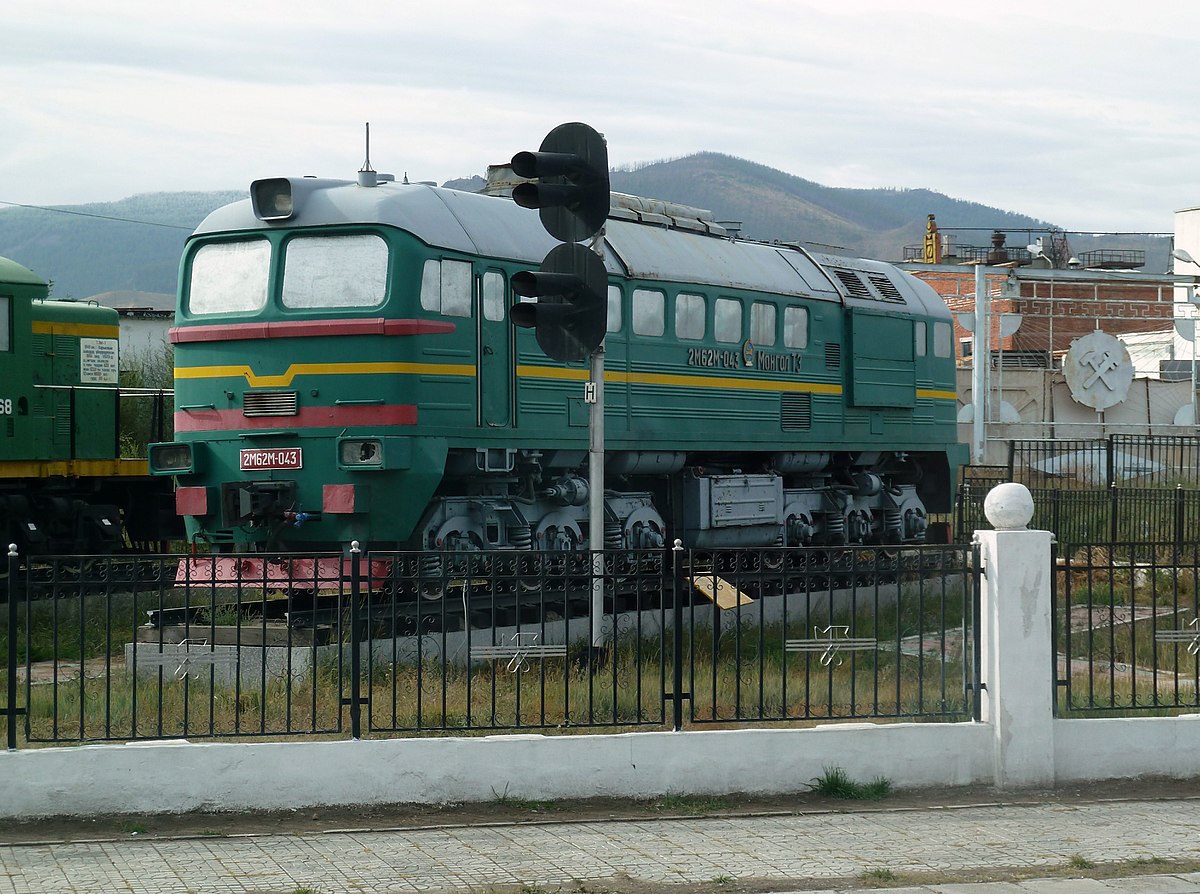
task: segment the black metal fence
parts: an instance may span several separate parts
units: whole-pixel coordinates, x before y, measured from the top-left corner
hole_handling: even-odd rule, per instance
[[[1029,525],[1032,529],[1051,531],[1059,541],[1073,544],[1116,543],[1128,541],[1186,543],[1200,541],[1200,491],[1181,488],[1116,488],[1081,490],[1029,487],[1034,505],[1034,515]],[[991,528],[983,509],[987,494],[1002,478],[967,478],[958,489],[955,517],[955,538],[957,542],[968,542],[976,530]]]
[[[307,556],[68,557],[36,562],[10,554],[0,592],[7,662],[4,685],[8,745],[172,738],[346,736],[395,733],[665,727],[864,718],[963,719],[978,715],[978,558],[973,547],[924,546],[916,548],[800,549],[720,552],[675,550],[606,554],[483,552],[452,554],[383,553]]]
[[[1008,442],[1007,480],[1025,482],[1028,486],[1058,489],[1132,487],[1148,489],[1200,487],[1200,435],[1156,435],[1114,434],[1100,439],[1061,439],[1015,440]]]
[[[1200,708],[1200,619],[1200,597],[1196,583],[1200,574],[1200,543],[1122,543],[1084,546],[1057,544],[1055,550],[1053,637],[1055,645],[1054,668],[1059,694],[1057,703],[1059,714],[1157,713],[1168,714]]]

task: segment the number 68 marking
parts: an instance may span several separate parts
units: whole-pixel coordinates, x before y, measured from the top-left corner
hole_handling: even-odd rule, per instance
[[[13,403],[11,398],[0,398],[0,415],[11,415],[13,410]]]

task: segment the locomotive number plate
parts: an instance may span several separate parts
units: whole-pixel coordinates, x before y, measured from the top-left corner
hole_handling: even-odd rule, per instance
[[[239,451],[240,471],[287,469],[302,469],[302,448],[259,449],[243,449]]]

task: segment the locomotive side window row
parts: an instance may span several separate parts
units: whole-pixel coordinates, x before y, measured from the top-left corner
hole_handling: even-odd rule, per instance
[[[633,331],[635,335],[660,336],[666,332],[666,296],[662,291],[654,289],[635,289],[632,296]],[[674,335],[681,340],[701,340],[706,337],[708,300],[704,295],[680,291],[674,298]],[[717,342],[734,344],[743,341],[743,301],[734,298],[718,297],[713,304],[713,337]],[[750,309],[750,339],[756,346],[769,347],[776,345],[778,337],[778,307],[770,302],[754,301]],[[783,309],[783,341],[786,348],[805,348],[808,343],[808,313],[806,308],[790,305]],[[611,325],[612,317],[610,312],[610,331],[617,331]],[[610,309],[613,296],[610,291]]]
[[[7,296],[0,296],[0,351],[8,352],[11,348],[10,334],[11,328],[11,313],[10,298]]]

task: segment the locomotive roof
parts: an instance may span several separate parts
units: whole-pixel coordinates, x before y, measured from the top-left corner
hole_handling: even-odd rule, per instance
[[[738,240],[610,217],[605,224],[605,265],[611,274],[645,280],[712,285],[881,307],[880,300],[891,301],[895,310],[908,304],[924,314],[949,316],[944,304],[927,285],[885,263],[809,253],[801,248]],[[197,227],[196,236],[252,230],[356,224],[381,224],[403,229],[433,247],[536,265],[557,242],[544,231],[537,212],[520,207],[509,199],[437,187],[426,184],[386,181],[369,188],[352,181],[291,178],[296,213],[286,221],[258,220],[249,199],[216,209]],[[870,291],[856,295],[825,268],[844,268],[884,277],[896,287],[888,300]]]
[[[8,258],[0,257],[0,282],[14,283],[46,286],[46,281],[24,266]]]

